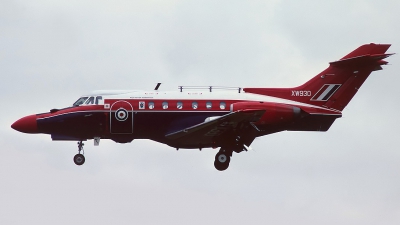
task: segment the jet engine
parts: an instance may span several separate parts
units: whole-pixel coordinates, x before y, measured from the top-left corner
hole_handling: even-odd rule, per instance
[[[256,109],[260,110],[261,109],[266,111],[259,121],[253,123],[256,125],[260,125],[273,124],[291,121],[300,116],[301,112],[301,109],[295,106],[278,103],[266,102],[238,102],[240,103],[235,103],[231,105],[231,111],[234,112],[242,110]]]

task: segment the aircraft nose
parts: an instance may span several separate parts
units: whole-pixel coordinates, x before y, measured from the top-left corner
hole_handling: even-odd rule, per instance
[[[12,128],[20,132],[27,133],[38,133],[36,117],[36,115],[31,115],[22,118],[18,120],[11,125]]]

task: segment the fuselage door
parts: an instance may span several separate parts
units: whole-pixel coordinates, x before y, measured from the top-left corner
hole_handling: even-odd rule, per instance
[[[129,102],[121,100],[121,101],[114,102],[110,108],[110,132],[113,134],[132,134],[133,132],[133,108],[131,104]]]

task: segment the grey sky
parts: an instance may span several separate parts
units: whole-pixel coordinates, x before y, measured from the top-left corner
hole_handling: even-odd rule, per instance
[[[94,147],[91,141],[85,144],[86,164],[78,168],[71,159],[77,152],[76,142],[52,142],[49,136],[18,133],[10,128],[11,123],[23,116],[71,105],[81,94],[100,89],[152,89],[157,82],[163,82],[161,90],[176,90],[178,85],[217,85],[251,87],[287,87],[299,85],[327,67],[329,62],[336,60],[363,44],[372,42],[393,44],[389,51],[400,53],[399,1],[248,1],[51,1],[1,0],[0,5],[0,69],[3,111],[0,120],[0,179],[0,224],[251,224],[397,224],[400,220],[400,151],[398,106],[400,61],[397,55],[389,58],[390,65],[382,71],[374,72],[345,110],[343,118],[337,120],[328,132],[283,132],[256,139],[252,146],[254,151],[234,155],[229,169],[224,172],[217,172],[212,165],[216,150],[176,150],[161,144],[145,140],[137,140],[123,145],[102,139],[99,147]]]

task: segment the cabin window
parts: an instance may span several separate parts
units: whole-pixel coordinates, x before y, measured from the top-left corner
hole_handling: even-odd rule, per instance
[[[212,108],[212,104],[209,100],[207,103],[206,101],[206,107],[207,109],[211,109]]]
[[[148,105],[149,109],[154,109],[154,102],[149,102]]]
[[[178,103],[177,101],[177,107],[178,109],[182,109],[183,107],[183,103],[179,101]]]
[[[220,109],[224,110],[226,107],[226,103],[224,102],[220,102]]]
[[[163,110],[164,109],[168,109],[168,102],[163,102],[162,105]]]
[[[94,104],[94,97],[93,96],[89,98],[85,103],[86,105],[90,105]]]
[[[101,104],[102,98],[102,96],[97,96],[95,100],[95,103],[96,105]]]
[[[78,106],[84,103],[88,98],[89,97],[82,97],[78,99],[73,105],[74,106]]]
[[[192,107],[193,109],[197,109],[198,107],[198,103],[196,102],[192,102]]]
[[[139,109],[145,109],[145,102],[143,101],[139,101]]]

